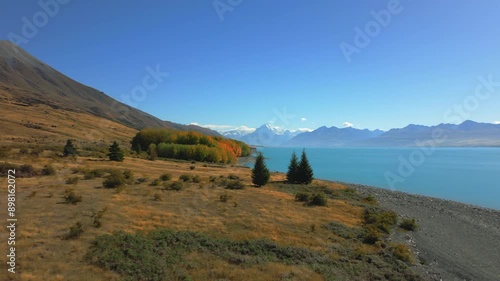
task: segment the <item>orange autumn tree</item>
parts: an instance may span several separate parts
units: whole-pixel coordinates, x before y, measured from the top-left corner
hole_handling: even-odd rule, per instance
[[[250,153],[250,148],[245,143],[238,141],[216,136],[209,136],[198,132],[190,131],[187,132],[168,129],[143,129],[131,140],[132,149],[139,153],[152,144],[156,144],[158,157],[219,163],[234,163],[238,157],[248,156]]]

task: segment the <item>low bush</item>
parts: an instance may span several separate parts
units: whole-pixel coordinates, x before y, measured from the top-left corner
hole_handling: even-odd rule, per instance
[[[308,202],[310,198],[310,194],[306,192],[297,192],[295,195],[295,200],[299,202]]]
[[[191,178],[191,176],[186,174],[184,174],[180,176],[179,179],[185,182],[189,181]]]
[[[228,189],[235,190],[239,190],[244,189],[244,185],[241,181],[237,180],[232,180],[227,183],[225,188]]]
[[[56,170],[55,169],[52,165],[48,164],[49,165],[45,165],[41,172],[43,176],[44,175],[54,175],[56,174]]]
[[[170,184],[165,186],[165,189],[170,190],[180,191],[181,190],[184,188],[184,185],[182,181],[175,181]]]
[[[191,178],[192,182],[196,183],[200,183],[201,181],[201,177],[198,175],[196,175]]]
[[[195,170],[196,167],[193,165],[189,167],[191,171],[192,170]]]
[[[389,235],[391,229],[396,225],[397,221],[397,215],[394,211],[386,210],[376,207],[370,207],[365,208],[364,215],[364,221],[365,225],[370,225],[375,227],[379,230]]]
[[[74,205],[78,203],[78,202],[82,202],[82,195],[77,195],[73,189],[66,189],[64,195],[64,202],[67,204],[72,204]]]
[[[146,177],[140,177],[142,178],[138,178],[136,181],[136,184],[139,184],[147,182],[149,179]]]
[[[103,177],[106,173],[107,171],[103,169],[95,169],[88,171],[84,171],[84,180],[89,180],[91,179]]]
[[[124,185],[126,181],[123,175],[120,171],[116,170],[112,170],[110,174],[104,182],[103,180],[103,187],[106,188],[117,188]]]
[[[415,218],[404,218],[401,222],[399,226],[401,228],[409,231],[413,231],[417,230],[418,227],[416,222]]]
[[[310,206],[326,206],[327,204],[327,198],[324,194],[316,193],[311,196],[309,201],[308,204]]]
[[[150,186],[158,186],[160,185],[162,181],[160,179],[157,179],[153,180],[150,184]]]
[[[165,173],[163,174],[158,178],[162,181],[169,181],[172,177],[173,176],[169,173]]]
[[[378,205],[378,201],[376,199],[373,195],[367,195],[369,196],[365,197],[363,201],[369,204],[374,205]]]
[[[336,235],[345,239],[355,239],[359,238],[363,231],[363,229],[359,227],[350,227],[338,222],[331,222],[322,226],[323,228],[333,232]]]
[[[68,233],[63,236],[63,239],[66,240],[76,239],[82,235],[84,231],[83,226],[81,222],[76,222],[75,225],[71,226]]]
[[[72,177],[67,179],[66,179],[65,183],[68,184],[77,184],[79,181],[79,177]]]
[[[389,250],[394,256],[395,257],[400,260],[409,264],[413,264],[412,254],[411,252],[405,244],[395,243],[390,245]]]

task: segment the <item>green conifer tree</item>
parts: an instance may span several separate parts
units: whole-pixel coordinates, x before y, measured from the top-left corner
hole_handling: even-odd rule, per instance
[[[110,145],[108,156],[110,161],[116,161],[120,162],[123,161],[124,157],[123,153],[120,148],[117,142],[115,140],[111,146]]]
[[[312,182],[313,178],[313,171],[309,163],[305,150],[303,150],[301,157],[301,159],[298,167],[297,178],[298,183],[303,184],[309,184]]]
[[[76,156],[77,154],[76,148],[74,146],[71,140],[68,139],[63,151],[63,154],[65,157],[70,156]]]
[[[290,163],[288,167],[287,177],[287,181],[290,183],[297,183],[298,181],[298,160],[295,152],[294,151],[291,157]]]
[[[253,170],[252,168],[252,183],[259,187],[264,185],[268,183],[270,177],[270,173],[264,161],[264,158],[261,152],[257,157]]]

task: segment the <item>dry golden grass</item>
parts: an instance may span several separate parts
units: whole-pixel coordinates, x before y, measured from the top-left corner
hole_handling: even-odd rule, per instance
[[[150,161],[126,157],[125,162],[113,162],[81,157],[76,160],[57,160],[45,158],[22,158],[8,161],[16,163],[31,163],[39,168],[50,162],[58,170],[57,175],[22,179],[17,180],[18,226],[17,234],[18,244],[18,276],[24,280],[119,280],[118,275],[86,264],[83,259],[91,241],[97,236],[119,230],[130,232],[149,231],[158,228],[195,231],[216,237],[240,240],[258,238],[270,239],[282,245],[302,246],[322,252],[329,243],[332,233],[322,228],[323,224],[334,221],[351,226],[361,225],[363,208],[329,198],[328,207],[307,207],[295,201],[293,195],[282,192],[270,185],[263,188],[251,187],[250,169],[228,166],[224,168],[197,163],[195,170],[190,170],[191,163],[168,161]],[[301,278],[292,280],[323,280],[308,268],[273,263],[248,267],[239,267],[218,259],[208,259],[201,254],[191,254],[189,260],[200,265],[189,271],[196,280],[216,280],[222,278],[230,280],[260,280],[275,280],[287,274],[295,274]],[[101,189],[103,179],[81,180],[75,185],[65,185],[65,178],[76,176],[70,170],[75,167],[92,169],[101,168],[127,169],[134,172],[136,178],[149,177],[147,183],[128,185],[118,193],[116,189]],[[187,183],[186,188],[180,191],[163,190],[161,186],[149,186],[150,182],[165,172],[172,173],[172,182],[183,174],[200,175],[202,183]],[[243,179],[247,187],[243,190],[225,190],[210,183],[209,176],[236,174]],[[77,220],[83,223],[85,231],[78,240],[61,240],[63,236]],[[63,193],[69,187],[83,196],[83,202],[76,205],[63,204]],[[102,227],[96,228],[92,226],[91,212],[108,208],[102,218]],[[223,203],[218,199],[223,192],[229,194],[231,199]],[[5,206],[6,188],[0,190],[1,205]],[[334,189],[345,188],[339,184],[320,182]],[[283,175],[273,174],[273,180],[283,180]],[[154,200],[154,194],[160,194],[162,201]],[[6,258],[3,254],[0,262],[4,263]],[[2,228],[2,235],[6,235],[6,229]],[[315,230],[311,231],[311,225],[315,225]],[[368,245],[365,251],[372,251]],[[30,196],[35,190],[37,195]]]
[[[89,114],[72,112],[66,110],[54,109],[44,105],[22,106],[18,104],[0,102],[0,108],[6,108],[0,116],[0,143],[5,144],[47,144],[51,145],[56,144],[64,145],[67,139],[77,139],[81,142],[94,143],[109,143],[114,140],[117,140],[124,143],[129,141],[138,131],[115,122]]]

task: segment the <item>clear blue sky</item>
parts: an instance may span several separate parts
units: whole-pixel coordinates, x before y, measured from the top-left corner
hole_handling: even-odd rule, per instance
[[[80,1],[74,1],[59,6],[59,11],[43,25],[42,7],[35,1],[2,1],[0,35],[5,40],[11,32],[22,36],[23,16],[32,22],[34,15],[40,26],[34,37],[19,45],[43,61],[76,80],[98,89],[119,100],[130,95],[133,88],[141,84],[147,74],[146,67],[159,65],[161,70],[170,74],[158,86],[148,92],[145,99],[133,105],[162,119],[186,124],[191,123],[257,127],[273,119],[275,125],[291,129],[300,127],[315,128],[323,125],[340,127],[346,121],[360,128],[382,128],[403,127],[410,123],[430,125],[451,121],[443,115],[455,105],[469,101],[479,83],[477,77],[491,74],[494,81],[500,81],[500,0],[465,1],[400,0],[397,10],[368,44],[350,56],[351,62],[347,62],[340,47],[342,42],[355,46],[355,26],[364,29],[374,18],[370,11],[387,10],[392,1],[270,0],[218,0],[220,5],[238,4],[219,17],[212,1],[132,1]],[[496,91],[466,112],[469,119],[486,122],[500,121],[500,86]],[[294,117],[284,121],[275,113],[284,111]],[[465,119],[455,115],[454,122]]]

